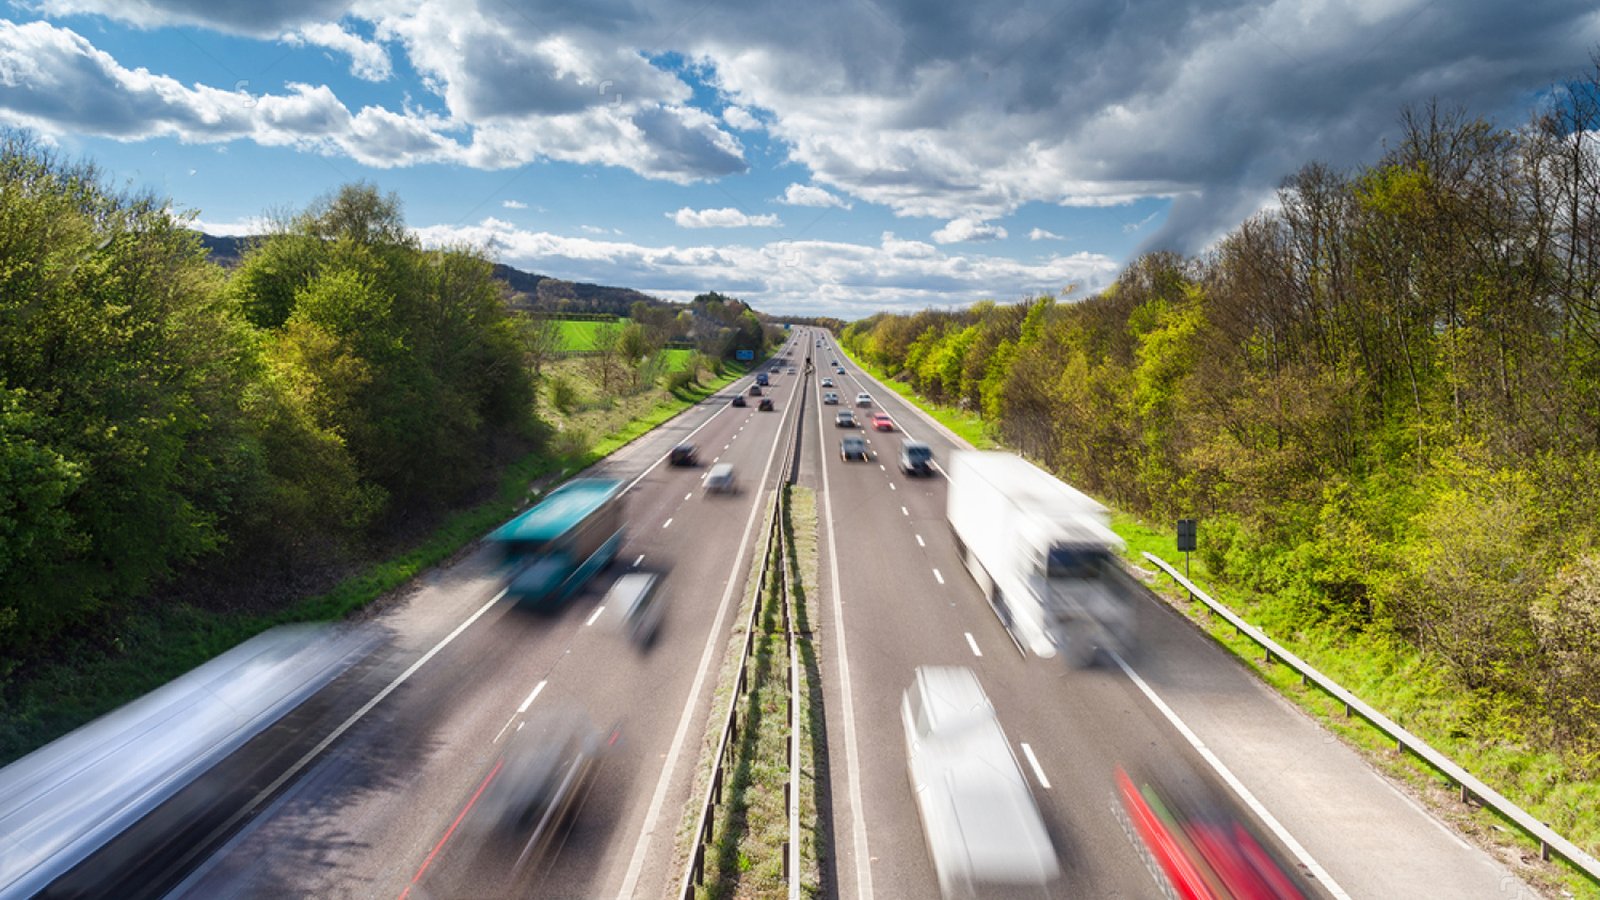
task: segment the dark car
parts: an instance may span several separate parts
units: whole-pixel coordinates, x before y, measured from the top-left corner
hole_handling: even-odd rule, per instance
[[[845,436],[841,441],[841,458],[845,460],[856,458],[867,461],[868,457],[867,445],[864,439],[856,435]]]
[[[931,449],[927,444],[913,441],[907,441],[902,444],[900,456],[900,467],[903,472],[912,476],[929,476],[933,475],[932,462],[933,458]]]
[[[760,385],[752,384],[748,392],[750,396],[763,396],[763,391]]]
[[[731,402],[731,406],[736,407],[746,407],[747,405],[745,398],[742,394],[740,395],[735,395]]]
[[[669,455],[669,464],[675,466],[693,466],[696,462],[696,446],[691,443],[682,443],[672,448]]]
[[[771,398],[767,398],[763,397],[758,404],[758,411],[774,411],[775,407]]]
[[[836,418],[836,427],[842,427],[853,428],[857,426],[853,413],[847,409],[838,411]]]

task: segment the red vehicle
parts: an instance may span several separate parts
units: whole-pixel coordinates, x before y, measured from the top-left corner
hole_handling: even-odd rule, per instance
[[[1306,896],[1289,874],[1242,822],[1221,809],[1174,792],[1164,792],[1148,783],[1138,787],[1120,766],[1116,772],[1117,792],[1132,830],[1169,882],[1175,896],[1181,900],[1302,900]]]
[[[880,413],[874,415],[872,422],[875,429],[881,431],[894,431],[894,423],[887,413]]]

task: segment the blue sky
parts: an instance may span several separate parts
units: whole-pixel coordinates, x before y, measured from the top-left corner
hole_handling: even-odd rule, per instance
[[[1348,168],[1377,159],[1404,105],[1434,98],[1516,126],[1553,82],[1584,75],[1600,32],[1594,5],[1560,0],[1520,9],[1502,2],[1273,2],[1108,4],[1029,0],[941,6],[906,0],[830,0],[795,8],[697,0],[601,0],[521,6],[496,0],[295,0],[277,5],[234,0],[12,0],[0,14],[0,123],[32,129],[70,155],[92,158],[114,181],[163,193],[214,233],[252,233],[264,213],[297,210],[342,184],[364,179],[401,197],[409,224],[429,243],[472,242],[502,261],[557,277],[630,286],[679,300],[708,289],[734,293],[773,313],[858,315],[1102,287],[1138,252],[1155,247],[1197,252],[1271,199],[1280,180],[1313,159]]]

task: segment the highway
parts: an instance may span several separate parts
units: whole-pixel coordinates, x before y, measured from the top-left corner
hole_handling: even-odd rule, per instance
[[[628,481],[626,538],[613,573],[637,567],[664,573],[664,630],[647,651],[625,639],[617,610],[602,607],[607,573],[555,615],[529,615],[502,598],[492,552],[480,546],[421,578],[409,594],[373,613],[364,626],[382,636],[385,649],[242,751],[199,792],[223,805],[182,842],[216,852],[150,868],[151,884],[176,897],[669,897],[683,876],[678,832],[691,796],[717,675],[756,548],[767,494],[778,484],[782,442],[801,428],[800,483],[819,492],[821,589],[812,600],[827,726],[825,826],[833,839],[824,867],[825,895],[856,899],[938,897],[939,891],[908,782],[899,702],[919,664],[971,666],[994,704],[1060,856],[1064,875],[1048,889],[1016,896],[1158,897],[1162,892],[1119,814],[1112,781],[1115,768],[1212,793],[1263,836],[1310,897],[1536,897],[1492,858],[1462,841],[1174,612],[1151,596],[1139,597],[1140,650],[1084,670],[1021,655],[961,563],[945,515],[945,476],[909,479],[895,465],[902,439],[928,442],[940,464],[964,444],[858,369],[833,345],[797,328],[791,357],[800,372],[773,376],[774,412],[728,405],[752,381],[749,375],[584,473]],[[516,873],[479,853],[463,823],[513,737],[559,711],[581,712],[609,741],[589,795],[558,853],[533,871]],[[741,490],[709,495],[700,482],[716,462],[734,464]],[[837,428],[834,413],[889,413],[895,431]],[[869,440],[869,461],[841,460],[838,441],[849,433]],[[664,457],[683,439],[700,448],[696,467],[670,467]],[[841,406],[819,403],[822,377],[834,379]],[[872,393],[871,407],[853,406],[857,391]]]

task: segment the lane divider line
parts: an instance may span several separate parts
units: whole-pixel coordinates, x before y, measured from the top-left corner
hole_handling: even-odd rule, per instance
[[[945,580],[938,568],[933,568],[933,574],[940,585],[945,584]]]
[[[1028,743],[1024,742],[1019,745],[1028,760],[1039,782],[1043,788],[1047,790],[1051,789],[1051,784],[1045,775],[1040,764],[1031,747]]]
[[[592,626],[594,623],[605,610],[605,606],[601,605],[594,610],[585,622],[586,627]]]
[[[965,632],[965,637],[973,654],[977,657],[981,658],[983,654],[974,637],[970,632]]]

